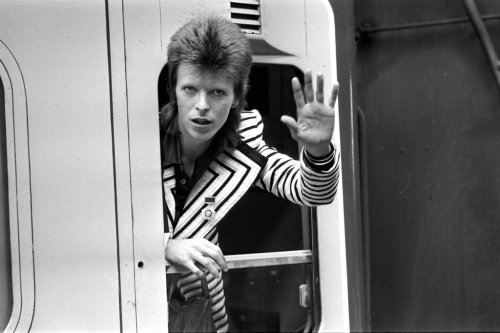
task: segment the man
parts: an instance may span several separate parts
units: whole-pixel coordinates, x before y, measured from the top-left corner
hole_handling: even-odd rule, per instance
[[[297,120],[285,115],[281,120],[290,130],[292,137],[304,146],[299,162],[267,146],[262,138],[263,124],[258,110],[243,111],[252,61],[251,51],[248,40],[236,25],[220,17],[209,16],[192,19],[174,34],[168,47],[168,85],[169,103],[161,110],[162,154],[166,228],[169,235],[165,248],[165,257],[168,262],[186,267],[190,272],[181,277],[177,284],[183,297],[190,299],[202,293],[199,278],[206,276],[201,269],[206,270],[212,303],[212,312],[217,331],[224,332],[228,329],[221,272],[228,269],[218,244],[217,223],[253,184],[276,195],[301,205],[313,206],[332,202],[336,192],[339,173],[339,155],[331,142],[335,121],[333,108],[338,92],[338,85],[334,88],[328,104],[324,105],[323,76],[317,75],[317,93],[313,92],[311,71],[306,71],[304,93],[297,77],[291,81],[297,108]]]

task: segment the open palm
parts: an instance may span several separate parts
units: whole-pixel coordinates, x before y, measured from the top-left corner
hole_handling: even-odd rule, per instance
[[[328,104],[324,104],[324,79],[321,73],[317,75],[317,90],[315,95],[312,82],[312,74],[310,70],[306,70],[304,80],[304,94],[299,81],[295,76],[292,80],[292,87],[297,110],[297,120],[289,116],[282,116],[281,120],[289,129],[293,138],[305,147],[308,152],[315,156],[323,156],[329,152],[331,139],[332,139],[335,122],[334,106],[338,95],[338,84],[334,85]]]

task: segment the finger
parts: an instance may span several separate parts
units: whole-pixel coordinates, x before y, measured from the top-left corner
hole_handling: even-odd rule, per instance
[[[205,274],[193,263],[195,262],[190,262],[185,264],[185,267],[193,273],[200,279],[205,278]]]
[[[302,88],[298,79],[299,78],[294,77],[292,80],[292,89],[297,109],[299,109],[303,108],[305,104],[304,99],[303,93],[302,92]]]
[[[216,245],[207,240],[204,239],[203,246],[205,246],[201,249],[200,249],[203,254],[208,257],[215,261],[220,267],[222,270],[227,271],[228,269],[227,263],[223,254],[220,248]]]
[[[193,257],[197,262],[198,264],[202,266],[207,270],[214,276],[218,278],[220,277],[220,268],[213,262],[206,257],[205,257],[201,255],[197,255]]]
[[[295,138],[298,130],[298,125],[295,119],[289,116],[285,115],[282,115],[280,119],[282,123],[283,123],[287,126],[290,131],[291,135]]]
[[[218,251],[207,250],[205,254],[206,256],[210,258],[217,263],[217,264],[222,270],[227,271],[228,269],[227,263],[224,256],[220,250]]]
[[[319,103],[323,104],[324,102],[324,77],[322,73],[318,73],[317,78],[316,97],[316,101]]]
[[[205,267],[209,272],[209,273],[213,275],[214,277],[219,278],[221,277],[221,270],[220,266],[216,265],[214,262],[208,261]]]
[[[329,106],[333,107],[332,108],[335,106],[339,91],[339,84],[337,83],[336,82],[333,86],[333,87],[329,102]]]
[[[305,85],[304,89],[305,93],[305,97],[306,103],[309,103],[314,102],[314,91],[312,81],[312,75],[311,70],[307,69],[305,73],[304,80]]]

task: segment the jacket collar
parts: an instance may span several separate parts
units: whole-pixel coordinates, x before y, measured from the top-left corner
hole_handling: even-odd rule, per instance
[[[268,159],[241,141],[237,148],[225,148],[222,153],[216,156],[193,187],[186,201],[185,206],[178,222],[174,230],[171,222],[175,214],[175,200],[172,192],[175,188],[175,172],[174,164],[167,165],[163,174],[165,198],[167,205],[167,215],[169,219],[169,230],[173,230],[173,238],[205,237],[229,210],[246,192],[256,180]],[[216,201],[214,205],[215,217],[209,220],[204,219],[202,212],[207,205],[204,199],[208,197],[215,197]]]

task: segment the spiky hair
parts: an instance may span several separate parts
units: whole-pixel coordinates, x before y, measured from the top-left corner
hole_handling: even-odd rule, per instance
[[[199,16],[190,20],[177,30],[171,38],[167,51],[167,58],[168,74],[167,89],[169,96],[169,102],[162,112],[161,118],[163,123],[176,115],[177,105],[175,91],[178,69],[181,64],[188,64],[193,66],[201,72],[208,72],[220,74],[233,83],[235,99],[226,123],[220,130],[224,145],[233,146],[239,137],[237,131],[241,117],[241,112],[244,107],[249,75],[252,64],[252,55],[249,42],[238,26],[223,17],[210,15],[212,16]]]

